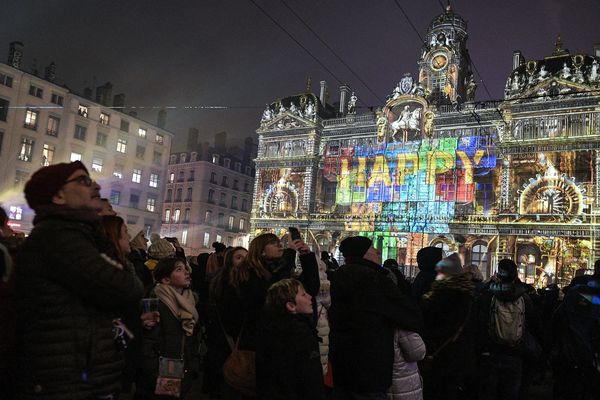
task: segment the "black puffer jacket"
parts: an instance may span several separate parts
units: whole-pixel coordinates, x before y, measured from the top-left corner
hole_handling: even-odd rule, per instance
[[[65,212],[36,221],[35,228],[25,242],[18,256],[16,269],[17,321],[18,384],[19,398],[68,400],[73,399],[89,399],[96,395],[118,392],[123,365],[122,356],[116,349],[113,339],[113,319],[123,307],[139,301],[143,293],[143,286],[132,271],[118,268],[105,256],[98,251],[98,239],[92,224],[83,222],[74,215]]]
[[[334,384],[359,393],[376,392],[386,392],[391,385],[394,356],[393,336],[395,327],[416,332],[422,332],[422,315],[414,300],[400,291],[388,277],[388,271],[375,263],[362,259],[346,259],[347,264],[331,274],[331,307],[329,311],[330,330],[330,358],[332,365]]]

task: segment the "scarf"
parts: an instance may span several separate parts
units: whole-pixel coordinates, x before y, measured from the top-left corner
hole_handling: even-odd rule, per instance
[[[183,330],[186,336],[192,336],[195,325],[199,318],[198,312],[195,307],[196,302],[192,291],[189,289],[184,290],[183,293],[179,293],[176,289],[168,285],[157,284],[154,290],[157,296],[169,309],[174,316],[181,321],[182,330]]]

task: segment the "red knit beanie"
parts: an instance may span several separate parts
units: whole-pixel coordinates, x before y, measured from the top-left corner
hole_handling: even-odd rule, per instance
[[[51,204],[53,196],[57,194],[71,175],[76,171],[80,169],[88,173],[87,168],[79,161],[68,163],[60,163],[41,168],[32,175],[30,179],[26,184],[24,189],[25,197],[30,208],[35,210],[40,206]]]

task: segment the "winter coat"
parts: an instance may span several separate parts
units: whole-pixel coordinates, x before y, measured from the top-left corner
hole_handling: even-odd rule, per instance
[[[24,243],[17,259],[16,274],[18,354],[18,390],[22,399],[54,399],[59,400],[90,399],[96,396],[119,392],[123,360],[113,341],[113,319],[122,308],[139,302],[143,293],[142,284],[133,272],[117,267],[113,261],[98,251],[96,232],[91,222],[84,222],[68,212],[63,212],[40,219],[36,216],[34,229]]]
[[[279,399],[283,400],[306,399],[317,400],[324,399],[324,383],[322,369],[320,361],[317,335],[309,316],[285,313],[280,315],[265,314],[260,322],[256,357],[257,391],[259,398],[266,400]]]
[[[323,373],[327,373],[327,367],[329,348],[329,336],[330,330],[329,323],[328,310],[331,304],[330,289],[330,283],[327,277],[326,270],[326,264],[321,260],[319,260],[319,274],[321,282],[320,285],[320,290],[315,299],[317,306],[317,329],[319,340],[319,346],[321,361],[323,368]]]
[[[392,372],[394,357],[393,337],[395,327],[420,332],[422,328],[422,315],[414,301],[402,293],[387,276],[387,271],[379,265],[361,258],[346,259],[347,263],[331,275],[331,307],[329,311],[330,331],[330,355],[334,384],[354,392],[386,392],[392,383]]]
[[[183,356],[185,373],[182,383],[182,397],[189,391],[198,373],[198,366],[196,358],[198,346],[198,324],[196,324],[192,336],[185,336],[181,326],[181,322],[171,311],[166,304],[159,300],[158,309],[160,316],[160,322],[151,329],[143,329],[142,335],[141,352],[139,363],[140,368],[136,390],[136,395],[142,395],[144,399],[152,399],[157,398],[154,393],[159,366],[159,357],[179,359]],[[182,350],[182,340],[183,342],[183,353]]]
[[[422,382],[417,363],[425,357],[426,351],[425,344],[419,335],[413,332],[397,329],[394,336],[394,351],[395,355],[393,368],[392,385],[388,392],[388,400],[422,400]]]

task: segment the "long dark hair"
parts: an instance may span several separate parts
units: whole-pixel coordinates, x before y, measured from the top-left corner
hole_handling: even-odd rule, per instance
[[[126,259],[127,255],[123,253],[120,247],[119,242],[120,239],[122,226],[124,225],[124,221],[121,217],[109,215],[110,216],[103,216],[101,220],[101,224],[104,232],[111,245],[107,251],[109,256],[117,261],[122,265],[126,265]]]
[[[211,301],[215,301],[217,299],[222,296],[224,289],[225,285],[229,282],[231,282],[231,277],[233,269],[233,258],[236,252],[242,250],[247,251],[244,247],[238,246],[239,247],[234,247],[226,251],[224,259],[223,267],[218,271],[211,281],[209,289],[209,297]]]

